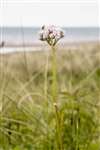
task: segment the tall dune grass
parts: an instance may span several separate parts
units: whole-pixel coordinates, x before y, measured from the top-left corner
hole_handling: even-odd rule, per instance
[[[58,150],[57,143],[57,137],[59,141],[59,134],[56,133],[56,127],[57,123],[55,111],[56,106],[52,98],[52,92],[51,87],[53,82],[52,77],[52,69],[51,60],[52,62],[51,52],[48,50],[41,52],[26,52],[27,64],[27,73],[26,71],[24,57],[23,53],[13,53],[0,56],[1,61],[0,66],[0,150]],[[57,61],[57,78],[53,80],[55,80],[57,80],[57,107],[58,121],[60,136],[60,141],[62,146],[60,146],[59,150],[99,150],[100,146],[100,80],[100,52],[98,44],[89,49],[89,45],[82,45],[82,47],[77,47],[73,50],[65,47],[64,49],[58,48],[56,55]]]

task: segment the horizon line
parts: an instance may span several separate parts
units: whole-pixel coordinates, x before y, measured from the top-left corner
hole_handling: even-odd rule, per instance
[[[0,26],[0,28],[6,28],[4,27],[9,28],[13,27],[16,28],[14,27],[19,28],[41,28],[41,26],[18,26],[14,25],[8,26],[9,25],[6,26],[5,24],[4,26]],[[100,26],[59,26],[57,27],[68,28],[100,28]]]

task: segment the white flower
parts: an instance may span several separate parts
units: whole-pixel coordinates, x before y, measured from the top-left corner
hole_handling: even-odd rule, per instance
[[[50,33],[49,36],[52,40],[53,39],[55,38],[55,35],[52,33]]]
[[[44,30],[43,35],[43,39],[46,40],[47,39],[49,35],[49,31],[48,30]]]
[[[43,25],[45,26],[42,26],[42,31],[41,29],[39,36],[41,37],[39,39],[42,41],[47,41],[49,45],[50,45],[54,46],[60,39],[64,37],[64,32],[62,31],[63,30],[53,25],[47,26]]]

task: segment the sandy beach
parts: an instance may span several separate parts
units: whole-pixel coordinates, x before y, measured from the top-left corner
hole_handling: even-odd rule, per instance
[[[46,43],[37,42],[39,43],[36,43],[32,45],[23,45],[25,46],[21,45],[16,45],[18,46],[14,45],[9,45],[2,47],[0,47],[0,54],[12,53],[15,52],[13,53],[17,52],[21,52],[26,51],[26,52],[39,51],[45,51],[51,48],[49,47],[48,46]],[[90,41],[74,42],[64,42],[57,45],[57,49],[61,50],[60,49],[64,50],[62,49],[66,50],[65,49],[67,50],[72,49],[70,50],[82,49],[80,50],[84,49],[84,47],[88,48],[89,49],[94,49],[92,48],[96,47],[100,48],[100,42],[99,40],[97,41]]]

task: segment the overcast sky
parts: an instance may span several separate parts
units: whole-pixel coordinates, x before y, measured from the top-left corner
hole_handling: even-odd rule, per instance
[[[61,26],[99,26],[100,21],[99,8],[99,0],[0,0],[1,5],[0,6],[0,26],[40,26],[43,24],[53,24]]]

